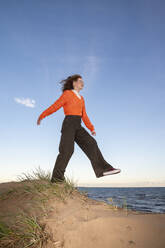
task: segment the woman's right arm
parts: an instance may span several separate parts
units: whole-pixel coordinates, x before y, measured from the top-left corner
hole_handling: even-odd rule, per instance
[[[40,121],[41,120],[47,116],[48,116],[55,112],[62,107],[65,103],[67,99],[67,90],[65,90],[61,95],[52,105],[42,112],[40,116],[39,117]]]

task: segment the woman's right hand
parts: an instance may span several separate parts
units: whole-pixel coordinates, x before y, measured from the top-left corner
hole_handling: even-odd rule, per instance
[[[40,115],[37,121],[37,125],[40,125],[40,123],[42,119],[40,119]]]

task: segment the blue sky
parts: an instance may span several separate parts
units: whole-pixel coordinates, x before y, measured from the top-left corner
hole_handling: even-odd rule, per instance
[[[61,95],[61,86],[59,82],[70,75],[77,73],[83,76],[84,84],[84,89],[79,93],[84,96],[88,116],[95,127],[96,133],[95,139],[106,161],[115,167],[122,169],[120,174],[96,178],[90,162],[87,157],[76,143],[74,152],[67,166],[65,175],[75,180],[79,186],[165,186],[165,98],[165,33],[164,29],[165,17],[164,13],[165,1],[143,0],[133,1],[129,0],[107,1],[87,0],[82,1],[24,0],[11,1],[7,0],[0,3],[0,78],[1,120],[0,124],[1,136],[1,159],[0,182],[14,180],[24,172],[30,172],[39,166],[46,171],[52,171],[57,156],[61,134],[60,130],[64,116],[63,108],[47,117],[37,126],[37,117]],[[90,133],[83,123],[81,124]]]

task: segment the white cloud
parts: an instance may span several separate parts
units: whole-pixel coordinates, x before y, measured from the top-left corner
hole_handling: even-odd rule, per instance
[[[34,108],[35,106],[35,100],[28,98],[24,99],[26,98],[19,98],[15,97],[14,100],[18,103],[25,105],[27,107],[29,107]]]

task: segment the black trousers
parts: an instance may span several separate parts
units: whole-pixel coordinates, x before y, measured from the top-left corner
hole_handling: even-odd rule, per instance
[[[68,163],[74,151],[74,142],[76,142],[90,160],[92,166],[95,174],[97,178],[102,177],[104,172],[114,167],[107,162],[106,162],[99,148],[96,140],[87,132],[85,128],[81,126],[81,116],[77,115],[66,115],[63,121],[61,131],[61,138],[59,146],[59,153],[56,159],[52,175],[52,179],[50,180],[63,180],[65,179],[64,174]]]

